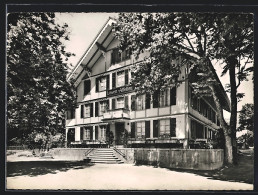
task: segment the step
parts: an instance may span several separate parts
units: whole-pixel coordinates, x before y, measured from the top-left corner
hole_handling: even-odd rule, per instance
[[[112,153],[92,153],[89,155],[114,155],[113,151]]]
[[[95,151],[108,152],[113,152],[113,150],[95,150]]]
[[[90,157],[95,156],[109,157],[116,157],[116,156],[112,154],[113,155],[106,155],[102,154],[104,155],[89,155],[88,157],[92,156]]]
[[[116,158],[118,157],[111,155],[113,156],[103,156],[97,155],[93,155],[91,156],[87,156],[90,158],[96,157],[107,158]]]
[[[104,158],[116,158],[116,156],[114,155],[109,155],[111,156],[105,155],[91,155],[87,157],[95,157],[96,156]]]
[[[93,163],[106,164],[122,164],[124,162],[91,162]]]
[[[101,161],[102,162],[117,162],[122,160],[116,159],[104,159],[98,158],[94,158],[90,160],[92,161],[91,162]]]
[[[113,154],[113,152],[93,152],[95,153],[91,153],[94,154]]]
[[[124,162],[114,155],[114,150],[111,148],[99,148],[101,149],[96,149],[91,153],[89,154],[87,158],[89,158],[91,163],[98,163],[115,164],[119,164],[124,163]]]

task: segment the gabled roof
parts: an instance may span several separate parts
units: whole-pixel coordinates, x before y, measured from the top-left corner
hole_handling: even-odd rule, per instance
[[[208,67],[209,65],[212,72],[215,77],[217,84],[216,86],[215,84],[215,90],[216,90],[219,97],[220,102],[223,108],[224,109],[229,112],[230,112],[230,101],[221,83],[220,79],[219,79],[217,74],[212,64],[208,64]],[[189,76],[190,82],[195,82],[197,78],[196,79],[197,74],[196,69],[197,67],[195,66],[191,71]]]
[[[90,69],[91,69],[102,54],[103,50],[105,51],[105,50],[113,40],[114,36],[112,32],[112,24],[117,22],[115,20],[110,17],[103,26],[100,30],[99,32],[86,51],[80,59],[72,71],[68,76],[68,81],[72,78],[76,80],[89,77],[90,73]],[[230,102],[228,97],[221,83],[213,66],[211,65],[212,72],[213,72],[218,83],[217,89],[222,105],[225,110],[230,111]],[[79,83],[75,84],[76,85]]]
[[[76,80],[80,77],[82,73],[85,72],[89,73],[89,71],[102,54],[101,50],[105,49],[110,43],[113,40],[114,36],[112,32],[112,23],[116,23],[114,22],[116,21],[111,18],[109,18],[100,30],[99,32],[86,51],[73,69],[71,73],[67,76],[68,81],[72,79],[76,79]],[[84,67],[87,68],[83,71]]]
[[[220,97],[218,97],[222,100],[221,102],[222,106],[226,111],[230,112],[231,108],[230,107],[230,101],[227,94],[226,93],[225,89],[224,88],[221,83],[220,79],[219,79],[217,74],[213,66],[211,64],[210,66],[212,71],[215,76],[215,78],[217,81],[218,82],[217,89],[218,92]],[[226,101],[223,101],[224,100]]]

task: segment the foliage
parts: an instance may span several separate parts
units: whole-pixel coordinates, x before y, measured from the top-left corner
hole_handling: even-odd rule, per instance
[[[110,130],[106,132],[106,140],[108,144],[108,145],[112,145],[114,140],[114,136],[112,130],[111,132]]]
[[[222,126],[227,145],[225,145],[227,157],[231,163],[233,157],[231,153],[232,143],[235,136],[236,126],[236,109],[237,101],[244,95],[236,91],[242,81],[246,80],[249,75],[253,70],[252,66],[253,54],[253,16],[249,14],[196,13],[121,13],[114,27],[116,35],[121,42],[120,49],[129,48],[137,58],[143,52],[149,53],[149,56],[144,59],[142,63],[136,64],[132,71],[133,73],[132,84],[138,93],[148,92],[152,94],[156,91],[172,85],[177,85],[184,81],[184,77],[180,78],[180,73],[192,74],[195,71],[194,79],[192,85],[195,94],[199,96],[212,96],[217,107],[220,123]],[[213,65],[212,60],[216,60],[223,63],[223,75],[229,72],[230,78],[229,90],[231,94],[231,119],[228,125],[224,119],[222,103],[217,93],[217,90],[220,84],[216,77]],[[141,79],[143,75],[145,79]]]
[[[239,124],[238,131],[245,130],[254,131],[254,105],[252,104],[246,104],[242,106],[242,110],[239,113]]]
[[[55,13],[13,13],[8,15],[7,50],[7,82],[8,114],[8,129],[13,128],[17,128],[22,131],[22,137],[27,138],[33,137],[35,132],[42,136],[48,132],[53,134],[64,129],[64,122],[65,110],[75,106],[75,98],[73,83],[68,83],[66,79],[67,71],[67,60],[73,54],[66,52],[63,42],[69,40],[68,24],[61,26],[55,22]]]
[[[254,144],[254,139],[253,132],[249,131],[251,132],[248,132],[244,134],[237,138],[238,145],[239,144],[241,144],[248,148],[249,146],[253,146]]]

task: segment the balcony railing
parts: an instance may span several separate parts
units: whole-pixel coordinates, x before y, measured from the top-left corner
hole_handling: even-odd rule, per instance
[[[123,108],[119,108],[119,109],[110,110],[106,111],[103,115],[103,119],[101,120],[106,120],[121,119],[129,119],[130,117],[130,111],[127,109]]]

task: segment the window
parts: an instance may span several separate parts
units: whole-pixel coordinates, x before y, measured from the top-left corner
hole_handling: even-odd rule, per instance
[[[124,86],[129,84],[129,76],[128,74],[129,70],[128,69],[121,71],[112,73],[112,89],[116,89],[115,88]]]
[[[85,129],[84,134],[85,135],[84,140],[90,140],[90,136],[91,138],[90,133],[90,129]]]
[[[129,50],[125,50],[121,52],[119,52],[119,48],[116,48],[112,50],[111,57],[111,64],[115,64],[125,60],[130,59],[130,52]]]
[[[138,95],[136,99],[136,110],[144,110],[145,108],[145,96],[143,95]]]
[[[85,110],[84,108],[85,112],[84,117],[90,117],[91,107],[90,109],[90,104],[86,104],[88,105],[85,105]]]
[[[85,80],[84,83],[84,95],[86,95],[90,93],[91,89],[91,81],[89,80]]]
[[[176,87],[172,87],[170,90],[170,105],[176,105],[177,93],[177,88]]]
[[[160,120],[160,135],[164,135],[170,137],[170,120],[168,119],[164,119],[166,120]]]
[[[99,102],[99,114],[100,116],[103,115],[104,111],[105,113],[107,109],[107,105],[106,101],[101,101],[103,102]]]
[[[117,74],[117,87],[120,87],[125,85],[125,72],[123,71],[119,72]]]
[[[141,138],[145,137],[145,121],[141,122],[137,122],[136,124],[136,128],[137,134],[136,132],[137,138]]]
[[[200,123],[194,120],[191,120],[191,136],[193,139],[200,138],[204,138],[205,135],[204,130],[204,125],[203,125]]]
[[[65,118],[70,119],[74,119],[75,117],[75,109],[70,109],[72,110],[68,110],[67,113],[67,117]]]
[[[103,77],[96,78],[96,90],[97,92],[106,90],[107,82],[107,78],[105,77],[107,76]]]
[[[104,141],[106,137],[106,126],[100,126],[99,139],[99,140],[103,140]]]
[[[117,98],[117,104],[116,108],[124,108],[124,97],[120,97],[122,98]]]
[[[163,91],[160,91],[160,97],[159,95],[160,101],[160,105],[158,106],[163,107],[164,107],[169,105],[169,101],[167,100],[169,100],[169,96],[168,89],[167,89]]]

